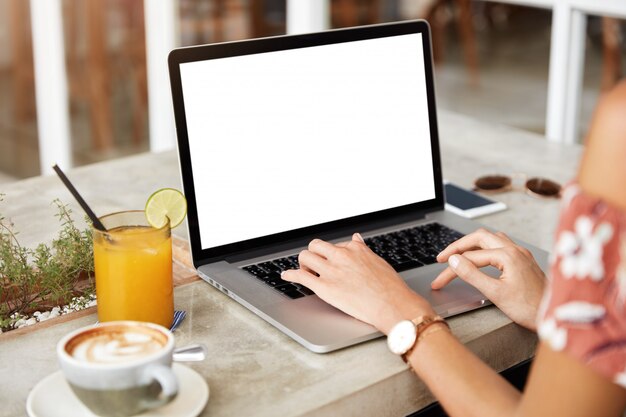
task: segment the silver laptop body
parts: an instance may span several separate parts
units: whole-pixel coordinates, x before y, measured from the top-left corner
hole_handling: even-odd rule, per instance
[[[381,336],[376,329],[345,314],[305,291],[294,298],[250,273],[250,266],[296,255],[315,237],[337,242],[348,239],[357,231],[367,238],[437,222],[464,235],[477,229],[477,224],[443,210],[444,202],[436,116],[429,28],[425,21],[411,21],[299,35],[285,36],[176,49],[168,56],[183,184],[188,201],[188,223],[192,257],[200,277],[313,352],[328,352]],[[400,272],[410,287],[425,297],[444,318],[491,304],[480,292],[458,279],[440,291],[432,291],[429,284],[445,266],[434,263]],[[543,268],[547,265],[547,253],[524,243]]]

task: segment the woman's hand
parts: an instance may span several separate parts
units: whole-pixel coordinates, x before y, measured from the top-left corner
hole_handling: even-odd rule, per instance
[[[431,287],[435,289],[441,289],[457,276],[461,278],[478,289],[515,322],[532,330],[536,329],[535,320],[546,282],[545,275],[535,261],[530,251],[517,245],[503,233],[499,232],[494,234],[484,229],[480,229],[475,232],[465,236],[450,245],[439,254],[437,258],[438,262],[448,262],[449,266],[432,282]],[[503,272],[498,280],[481,272],[478,268],[491,265]]]
[[[335,245],[318,239],[312,240],[307,249],[299,254],[300,269],[285,271],[281,277],[285,280],[299,283],[311,289],[323,300],[356,318],[373,325],[386,335],[397,322],[406,319],[410,320],[422,315],[433,315],[434,311],[427,301],[411,290],[392,267],[368,248],[359,234],[355,234],[351,241]]]

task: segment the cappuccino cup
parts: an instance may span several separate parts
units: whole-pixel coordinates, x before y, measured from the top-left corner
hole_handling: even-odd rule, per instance
[[[97,415],[109,417],[131,416],[153,408],[163,406],[175,398],[178,392],[178,382],[171,368],[174,345],[174,338],[171,332],[162,326],[145,322],[123,321],[113,321],[76,330],[62,338],[57,345],[57,354],[62,371],[72,390],[84,405]]]

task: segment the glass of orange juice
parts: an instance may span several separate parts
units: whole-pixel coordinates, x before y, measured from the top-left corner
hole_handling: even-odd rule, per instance
[[[171,326],[174,314],[172,268],[172,246],[170,224],[168,220],[163,227],[155,228],[148,224],[144,211],[125,211],[107,215],[100,218],[107,231],[101,231],[93,228],[93,244],[98,317],[99,321],[128,320],[145,321],[159,324],[167,328]]]

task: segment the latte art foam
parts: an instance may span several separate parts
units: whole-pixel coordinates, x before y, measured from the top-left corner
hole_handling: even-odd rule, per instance
[[[116,363],[129,362],[149,356],[157,352],[162,349],[165,343],[153,334],[136,329],[131,328],[122,330],[110,329],[107,331],[96,331],[86,334],[71,343],[71,349],[68,349],[68,353],[74,358],[81,361],[92,363],[112,364]]]

